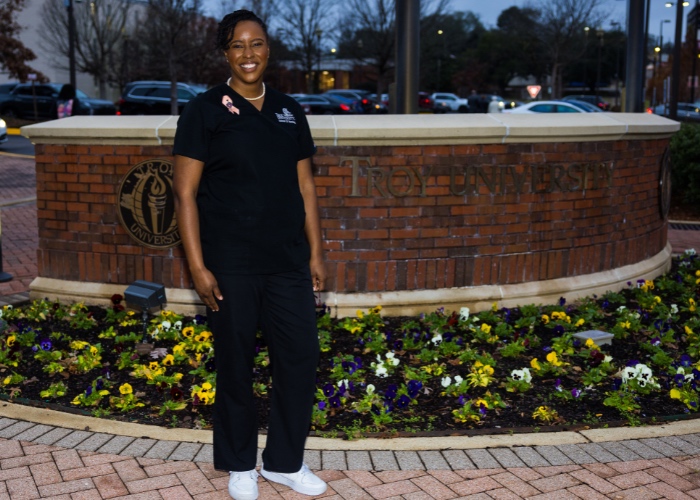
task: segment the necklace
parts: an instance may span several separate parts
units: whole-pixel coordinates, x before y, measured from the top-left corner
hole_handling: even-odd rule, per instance
[[[266,88],[264,82],[263,83],[263,90],[261,95],[253,98],[249,98],[245,97],[243,98],[249,101],[253,101],[258,100],[264,97],[266,92]],[[231,77],[229,77],[226,83],[226,84],[230,86],[230,83]]]

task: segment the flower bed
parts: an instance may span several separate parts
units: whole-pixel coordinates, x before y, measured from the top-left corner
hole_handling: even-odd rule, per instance
[[[542,428],[560,425],[600,426],[622,421],[634,425],[644,421],[696,413],[699,404],[700,318],[696,305],[700,283],[700,261],[693,250],[674,260],[672,272],[653,281],[631,282],[625,290],[568,304],[564,298],[552,306],[527,305],[511,309],[497,308],[475,314],[466,309],[450,312],[440,310],[417,317],[381,317],[381,305],[352,318],[332,319],[324,307],[319,308],[318,322],[321,353],[312,428],[320,435],[353,437],[372,432],[392,434],[431,431],[451,433],[474,429]],[[112,309],[38,301],[21,308],[3,307],[0,318],[0,393],[11,400],[83,412],[97,416],[168,426],[211,428],[211,407],[215,400],[214,340],[204,317],[186,318],[165,310],[147,321],[145,338],[140,316],[123,308],[121,296],[114,296]],[[269,352],[260,334],[254,368],[260,428],[265,429],[270,390]],[[575,338],[576,332],[598,329],[613,334],[611,346]]]

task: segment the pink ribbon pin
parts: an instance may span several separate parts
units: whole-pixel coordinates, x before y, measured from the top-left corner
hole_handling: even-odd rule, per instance
[[[232,101],[230,97],[228,95],[224,95],[222,99],[222,104],[226,107],[228,108],[229,112],[240,115],[240,113],[239,109],[234,106]]]

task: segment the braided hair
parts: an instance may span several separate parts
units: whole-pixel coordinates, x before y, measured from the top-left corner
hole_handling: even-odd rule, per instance
[[[228,50],[231,40],[233,37],[235,28],[238,23],[244,21],[252,21],[258,23],[262,28],[266,38],[269,38],[266,24],[255,14],[252,11],[241,9],[228,14],[223,18],[219,24],[217,32],[216,47],[218,49],[224,51]]]

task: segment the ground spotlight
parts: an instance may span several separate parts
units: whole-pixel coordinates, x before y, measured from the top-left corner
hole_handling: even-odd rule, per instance
[[[127,304],[141,308],[142,312],[143,334],[142,344],[147,344],[147,335],[148,313],[150,309],[157,307],[162,308],[167,301],[164,286],[159,284],[141,280],[137,280],[127,287],[124,293],[125,300]]]

